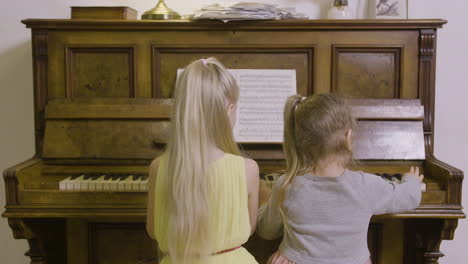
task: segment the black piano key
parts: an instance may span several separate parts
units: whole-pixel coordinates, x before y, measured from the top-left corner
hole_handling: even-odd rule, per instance
[[[387,180],[394,181],[392,179],[392,175],[391,175],[387,173],[383,173],[383,177],[387,179]]]
[[[93,177],[89,174],[85,174],[83,178],[84,180],[88,180],[89,179]]]
[[[149,176],[149,174],[145,174],[142,176],[142,180],[146,180]]]
[[[74,180],[81,176],[83,174],[75,174],[77,175],[72,175],[71,178],[71,180]]]
[[[397,179],[401,181],[402,178],[402,174],[396,173],[398,174],[394,174],[394,177],[398,178]]]
[[[112,175],[108,174],[106,176],[105,174],[104,180],[108,181],[109,180],[112,178]]]
[[[125,174],[121,175],[120,179],[122,180],[122,181],[127,179],[130,175],[131,174]]]
[[[133,177],[134,182],[135,181],[139,179],[141,176],[142,175],[134,174]]]

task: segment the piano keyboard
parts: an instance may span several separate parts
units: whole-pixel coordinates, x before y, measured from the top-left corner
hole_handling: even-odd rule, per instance
[[[90,175],[81,174],[83,175],[77,175],[71,176],[59,182],[59,190],[62,191],[94,192],[146,192],[147,190],[148,174],[112,174],[108,175],[104,174]]]
[[[277,173],[273,173],[271,174],[262,174],[260,177],[266,184],[268,187],[272,188],[275,181],[283,174]],[[393,182],[400,183],[401,181],[402,174],[377,173],[375,174],[390,182]],[[426,192],[426,185],[423,181],[421,184],[421,190],[422,192]]]

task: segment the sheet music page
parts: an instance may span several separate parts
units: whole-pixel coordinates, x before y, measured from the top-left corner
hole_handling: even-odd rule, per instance
[[[296,70],[270,69],[229,69],[230,73],[234,76],[240,88],[240,96],[238,104],[237,113],[236,125],[234,129],[234,136],[236,141],[242,143],[281,143],[283,139],[283,114],[285,102],[289,96],[297,93],[296,88]],[[181,74],[184,69],[178,69],[177,76]]]
[[[254,142],[277,143],[283,142],[283,113],[286,100],[290,95],[296,94],[296,74],[295,70],[260,70],[240,69],[238,70],[232,70],[240,88],[240,96],[238,106],[237,120],[234,132],[236,142],[256,143]]]

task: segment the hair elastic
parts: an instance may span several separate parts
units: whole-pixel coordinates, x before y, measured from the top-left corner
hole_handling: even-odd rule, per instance
[[[204,66],[208,65],[207,64],[207,60],[203,58],[201,60]]]
[[[297,101],[295,107],[294,106],[294,111],[296,111],[299,104],[308,98],[306,97],[302,97],[301,99]]]

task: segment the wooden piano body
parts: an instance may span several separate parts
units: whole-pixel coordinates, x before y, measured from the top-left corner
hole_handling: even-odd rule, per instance
[[[145,182],[149,161],[162,153],[167,136],[171,98],[177,70],[195,59],[215,56],[229,68],[246,69],[296,69],[298,93],[304,95],[325,92],[331,92],[351,98],[361,122],[373,123],[373,127],[361,130],[368,136],[357,139],[358,169],[373,173],[401,174],[412,165],[422,166],[427,187],[421,206],[412,212],[374,217],[370,226],[369,244],[374,264],[406,263],[421,264],[436,263],[443,254],[438,250],[442,240],[452,239],[459,219],[464,217],[461,204],[463,172],[438,160],[433,156],[435,63],[437,30],[444,24],[444,20],[279,21],[235,23],[174,21],[170,22],[142,21],[44,20],[33,19],[22,21],[32,30],[33,56],[36,154],[33,158],[4,171],[7,203],[3,216],[7,217],[15,238],[28,239],[30,250],[26,253],[34,264],[71,263],[139,263],[157,255],[155,245],[146,235],[144,226],[146,201]],[[258,160],[263,175],[284,170],[284,158],[279,144],[247,144],[242,146],[246,155]],[[262,264],[279,241],[265,241],[253,236],[246,246]],[[407,149],[399,153],[387,136],[395,140],[394,144]],[[416,144],[403,144],[398,140],[411,138]],[[388,147],[376,152],[375,144]],[[59,184],[69,177],[73,177],[69,183]],[[376,140],[363,142],[369,135]],[[411,123],[410,133],[404,133]]]

